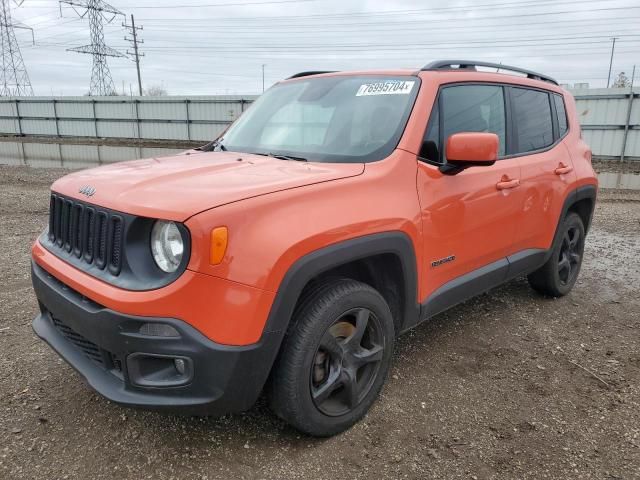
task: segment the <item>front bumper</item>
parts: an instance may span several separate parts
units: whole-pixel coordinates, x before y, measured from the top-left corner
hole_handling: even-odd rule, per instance
[[[264,334],[259,343],[246,346],[230,346],[217,344],[186,323],[176,319],[125,315],[99,305],[71,289],[33,262],[32,267],[32,282],[42,311],[33,322],[34,331],[85,378],[86,382],[99,393],[110,400],[123,405],[153,409],[165,409],[187,414],[222,414],[247,410],[255,403],[267,378],[282,337],[278,334]],[[154,381],[159,377],[156,371],[149,382],[140,381],[140,369],[133,367],[140,354],[160,359],[175,358],[187,359],[187,365],[190,370],[188,377],[182,384],[174,386],[162,386]],[[169,324],[180,336],[162,337],[140,334],[140,327],[147,323]]]

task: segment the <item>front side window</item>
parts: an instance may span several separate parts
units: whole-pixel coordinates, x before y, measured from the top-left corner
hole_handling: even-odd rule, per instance
[[[276,85],[264,94],[233,124],[220,141],[224,148],[231,151],[294,157],[323,162],[369,162],[383,159],[395,149],[403,132],[420,86],[420,78],[411,76],[394,77],[386,76],[333,76],[299,80]]]
[[[525,153],[541,149],[548,147],[554,143],[551,107],[548,93],[536,90],[517,88],[512,88],[511,93],[511,98],[514,118],[517,133],[516,137],[517,153]]]
[[[442,146],[446,144],[448,137],[456,133],[467,132],[485,132],[498,134],[499,140],[499,156],[505,156],[506,140],[506,123],[504,93],[502,86],[486,85],[455,85],[457,86],[446,87],[441,90],[438,109],[434,109],[428,126],[423,145],[421,156],[432,161],[442,161],[442,156],[446,157],[446,152],[442,152]]]

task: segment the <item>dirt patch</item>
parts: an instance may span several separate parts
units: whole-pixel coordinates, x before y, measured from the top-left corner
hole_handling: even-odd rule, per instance
[[[622,173],[629,173],[636,174],[640,173],[640,161],[636,159],[634,160],[626,160],[622,162],[618,159],[593,159],[592,164],[597,173],[605,172]]]
[[[585,261],[578,284],[569,296],[556,300],[540,298],[522,278],[442,314],[399,339],[391,374],[380,398],[364,421],[342,435],[324,441],[303,437],[272,416],[262,402],[246,414],[216,418],[189,418],[125,409],[105,401],[83,384],[79,376],[32,333],[30,324],[38,309],[29,282],[29,246],[47,223],[48,185],[65,171],[0,166],[0,261],[2,268],[0,290],[0,479],[140,479],[144,478],[183,479],[387,478],[628,479],[640,477],[640,192],[602,192],[587,245]]]
[[[65,137],[25,135],[21,136],[9,135],[0,135],[0,142],[39,143],[69,145],[90,145],[111,146],[173,148],[179,149],[182,148],[195,148],[203,145],[208,142],[202,141],[176,140],[133,139],[127,138],[83,137]]]

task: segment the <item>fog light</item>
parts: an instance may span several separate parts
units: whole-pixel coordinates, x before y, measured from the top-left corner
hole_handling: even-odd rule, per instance
[[[186,356],[176,357],[178,356],[144,353],[134,353],[127,356],[126,361],[129,381],[134,385],[144,387],[160,388],[175,387],[186,385],[191,382],[194,374],[194,367],[192,359]]]
[[[180,375],[184,375],[186,371],[186,365],[184,359],[178,358],[177,357],[174,361],[174,365],[176,369],[176,370]]]

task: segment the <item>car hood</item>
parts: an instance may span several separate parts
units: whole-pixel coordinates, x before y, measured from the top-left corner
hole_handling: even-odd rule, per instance
[[[195,214],[224,204],[279,191],[360,175],[364,170],[364,164],[356,163],[332,164],[281,160],[265,156],[228,152],[192,152],[183,155],[123,162],[72,173],[56,181],[52,186],[52,191],[114,210],[141,216],[179,221],[183,221]]]

